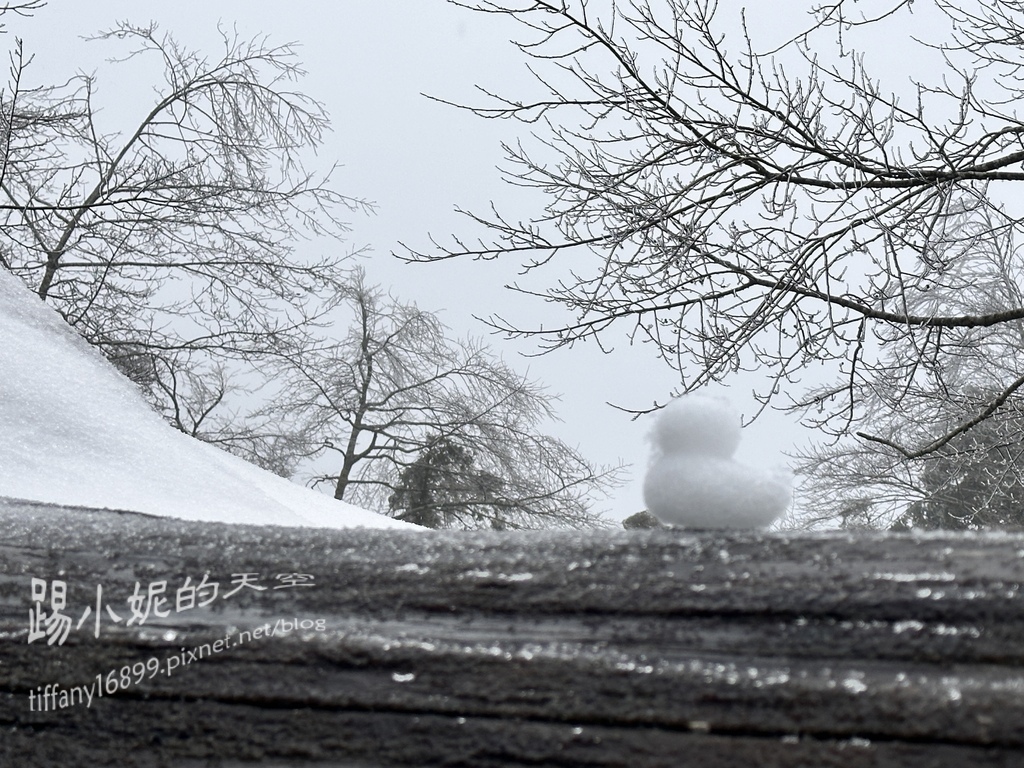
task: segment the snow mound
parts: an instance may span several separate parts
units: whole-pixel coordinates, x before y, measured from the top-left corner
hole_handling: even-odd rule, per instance
[[[741,438],[740,421],[724,401],[707,396],[689,395],[666,407],[659,415],[652,433],[654,453],[643,487],[644,499],[649,511],[666,524],[697,528],[755,528],[769,525],[781,516],[791,501],[791,480],[784,472],[768,473],[739,463],[732,458]]]
[[[417,527],[341,502],[288,481],[168,427],[145,402],[138,391],[100,353],[75,334],[57,314],[7,271],[0,267],[0,496],[67,505],[120,509],[189,520],[289,526],[407,528]]]
[[[708,396],[691,396],[687,398],[685,407],[680,401],[662,410],[655,425],[652,438],[657,449],[664,454],[693,454],[728,459],[734,454],[741,440],[741,423],[724,400]]]

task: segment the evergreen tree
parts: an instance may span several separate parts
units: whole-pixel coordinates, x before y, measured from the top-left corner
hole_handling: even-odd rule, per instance
[[[1020,439],[1020,419],[998,421],[988,420],[957,441],[947,452],[930,460],[920,474],[920,482],[925,495],[908,506],[907,511],[892,524],[892,530],[906,530],[912,528],[964,530],[1019,527],[1024,525],[1024,451]]]
[[[437,437],[424,449],[416,460],[401,471],[396,491],[388,498],[392,515],[399,519],[432,528],[477,527],[483,522],[488,522],[493,529],[505,529],[506,523],[502,515],[499,495],[502,484],[498,477],[476,467],[474,453],[445,437]]]

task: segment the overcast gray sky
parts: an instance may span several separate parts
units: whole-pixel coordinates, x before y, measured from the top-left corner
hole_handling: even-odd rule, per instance
[[[417,249],[429,248],[429,234],[444,242],[453,232],[468,236],[476,233],[453,208],[486,211],[493,200],[499,207],[525,213],[543,204],[543,198],[527,196],[503,183],[496,167],[502,161],[501,140],[513,141],[521,127],[507,122],[486,121],[423,97],[423,92],[458,102],[479,102],[474,84],[512,91],[529,81],[520,53],[507,41],[515,31],[503,19],[455,8],[443,0],[366,0],[267,2],[248,0],[141,2],[137,0],[52,0],[31,19],[10,19],[8,41],[19,35],[35,59],[27,77],[33,85],[61,81],[78,71],[97,72],[99,92],[112,131],[149,110],[160,71],[136,67],[106,67],[103,60],[125,51],[112,42],[85,43],[79,39],[122,19],[141,24],[155,21],[185,44],[216,57],[221,49],[217,23],[236,27],[242,38],[266,33],[273,43],[297,42],[308,75],[298,88],[327,105],[336,129],[321,153],[324,167],[337,160],[343,167],[336,179],[339,191],[375,202],[377,215],[353,217],[349,245],[369,248],[363,264],[371,281],[389,287],[396,295],[442,313],[443,320],[459,334],[486,335],[487,328],[472,318],[497,313],[527,324],[552,310],[502,288],[516,277],[518,264],[459,261],[428,265],[406,265],[390,256],[401,241]],[[640,490],[648,450],[645,438],[650,421],[635,421],[606,405],[608,401],[633,408],[665,400],[676,379],[646,348],[630,348],[624,337],[609,356],[588,345],[532,359],[517,359],[532,348],[528,342],[509,343],[495,336],[490,343],[515,365],[563,395],[557,409],[563,421],[550,430],[597,463],[632,463],[632,478],[608,504],[610,515],[619,519],[643,508]],[[770,413],[747,430],[738,458],[766,467],[784,462],[780,452],[807,438],[787,419]],[[756,380],[737,381],[725,393],[741,412],[750,415],[756,407],[748,392]],[[331,244],[315,241],[303,247],[322,249]]]

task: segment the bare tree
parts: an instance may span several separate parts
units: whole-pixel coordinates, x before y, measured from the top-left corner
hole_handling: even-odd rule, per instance
[[[912,345],[913,337],[896,336],[879,351],[884,366],[871,378],[857,382],[863,416],[861,433],[799,453],[806,523],[840,520],[848,525],[882,527],[891,525],[966,528],[1018,526],[1024,521],[1018,511],[1024,485],[1024,451],[1020,446],[1024,426],[1024,398],[1003,382],[1015,380],[1024,368],[1024,320],[1010,320],[990,327],[945,329],[944,355],[924,355]],[[935,268],[928,279],[905,291],[908,310],[924,315],[951,308],[966,314],[996,314],[1024,304],[1024,256],[1004,215],[992,209],[984,196],[962,198],[930,235]],[[921,446],[912,452],[901,447],[905,444]]]
[[[440,526],[521,528],[598,525],[599,521],[590,506],[618,477],[617,469],[596,469],[567,445],[539,431],[554,415],[551,398],[541,387],[516,373],[482,344],[473,340],[452,341],[436,316],[397,299],[366,283],[363,272],[355,271],[343,297],[353,313],[344,339],[280,358],[275,377],[282,395],[260,415],[275,424],[288,424],[292,434],[304,436],[307,454],[318,452],[332,458],[330,470],[315,477],[317,483],[331,483],[335,497],[401,516],[411,506],[395,499],[411,486],[410,467],[424,467],[444,446],[462,468],[438,487],[436,472],[429,489],[438,505],[443,495],[444,514],[429,517]]]
[[[93,76],[80,74],[59,87],[28,87],[30,68],[22,57],[12,67],[12,87],[3,104],[9,127],[0,186],[0,250],[4,265],[53,305],[77,331],[138,382],[172,422],[184,391],[168,383],[196,379],[202,371],[223,370],[224,363],[300,347],[328,313],[345,278],[338,258],[307,260],[296,255],[296,242],[307,236],[339,237],[345,228],[337,215],[365,204],[331,190],[330,173],[318,175],[304,168],[303,159],[320,144],[329,121],[321,104],[293,89],[301,73],[291,46],[272,46],[265,39],[243,40],[225,30],[221,57],[210,60],[155,29],[122,23],[93,39],[99,44],[116,43],[126,51],[119,63],[126,71],[144,58],[163,63],[165,80],[133,125],[104,125],[96,101],[99,85]]]
[[[9,164],[11,136],[15,126],[24,123],[26,117],[22,112],[17,98],[21,88],[21,78],[26,65],[23,42],[20,38],[15,38],[13,48],[8,54],[10,83],[7,88],[0,89],[0,185],[4,182]],[[44,0],[22,0],[18,2],[6,2],[0,5],[0,19],[11,13],[20,16],[30,16],[45,5]],[[0,267],[10,269],[10,263],[0,248]],[[6,34],[6,24],[0,20],[0,34]]]
[[[765,25],[747,24],[743,4],[697,0],[631,0],[609,4],[577,0],[483,0],[458,4],[515,22],[539,88],[528,94],[495,94],[473,110],[486,117],[514,119],[533,126],[535,140],[508,145],[508,180],[543,192],[548,203],[533,219],[474,214],[492,238],[406,254],[418,259],[519,257],[533,280],[520,290],[562,306],[568,315],[561,327],[532,328],[496,317],[492,322],[512,336],[534,335],[545,350],[622,333],[656,348],[687,391],[744,369],[765,371],[761,402],[797,411],[821,434],[839,436],[860,432],[905,457],[936,450],[949,438],[1001,408],[1024,382],[1020,367],[999,365],[986,400],[954,421],[928,424],[927,435],[866,432],[869,407],[902,408],[900,396],[868,404],[869,392],[883,386],[906,393],[917,362],[957,357],[971,334],[1020,322],[1024,312],[1019,296],[999,305],[969,306],[949,300],[915,304],[910,297],[956,267],[940,258],[934,234],[971,198],[1003,233],[1024,228],[1020,199],[1010,188],[1024,179],[1024,121],[1017,106],[1024,102],[1024,20],[1015,1],[916,3],[905,0],[808,3],[806,22],[785,39],[768,38]],[[910,366],[893,366],[887,351],[895,347],[913,355]],[[902,56],[872,69],[872,53],[898,49]],[[916,62],[927,81],[916,81],[898,62]]]
[[[143,373],[150,386],[158,392],[170,425],[185,434],[215,445],[267,470],[286,478],[293,477],[308,454],[302,437],[286,425],[267,417],[255,403],[265,403],[273,394],[273,384],[263,365],[233,363],[228,365],[221,361],[205,362],[201,364],[187,363],[176,368],[164,357],[146,357],[145,362],[152,367]]]

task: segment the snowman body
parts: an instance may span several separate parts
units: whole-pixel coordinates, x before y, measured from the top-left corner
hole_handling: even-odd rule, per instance
[[[665,408],[658,418],[653,431],[654,458],[645,479],[643,491],[648,510],[667,525],[697,528],[754,528],[768,526],[783,513],[791,500],[790,483],[781,475],[773,475],[736,462],[733,455],[740,442],[741,433],[739,421],[725,403],[715,398],[690,395]]]

